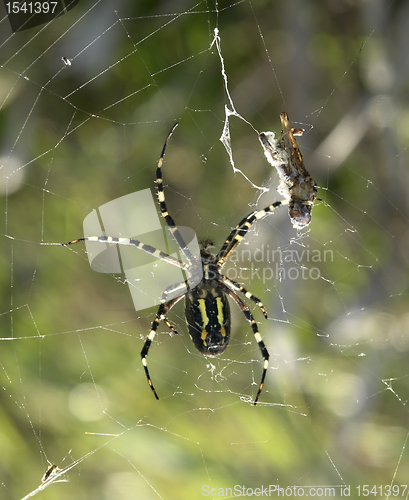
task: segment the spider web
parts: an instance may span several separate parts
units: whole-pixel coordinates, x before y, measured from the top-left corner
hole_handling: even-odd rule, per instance
[[[288,488],[333,487],[337,498],[350,486],[350,497],[358,497],[358,487],[377,485],[377,496],[408,498],[409,457],[408,452],[408,215],[407,39],[409,12],[406,2],[357,1],[269,2],[139,2],[82,0],[68,13],[47,24],[13,33],[2,4],[0,51],[2,249],[0,271],[2,295],[0,353],[0,498],[51,498],[228,498],[273,485]],[[164,172],[167,206],[177,223],[194,229],[199,237],[212,239],[217,250],[236,223],[250,212],[278,200],[278,178],[265,159],[257,136],[260,131],[280,132],[279,113],[286,110],[293,125],[306,131],[297,139],[307,167],[319,186],[310,226],[299,233],[292,228],[285,207],[255,225],[224,270],[262,300],[269,314],[268,321],[250,304],[270,354],[270,366],[258,407],[252,407],[262,369],[260,353],[250,328],[239,309],[232,304],[232,340],[220,358],[205,358],[195,351],[186,331],[182,302],[169,315],[180,335],[170,335],[163,324],[147,358],[160,402],[152,397],[138,355],[156,310],[134,311],[125,276],[96,273],[90,269],[84,245],[63,248],[54,244],[82,236],[82,220],[93,210],[118,197],[152,187],[158,156],[171,125],[180,122],[167,151]],[[40,480],[50,465],[58,465],[44,484]],[[295,496],[294,489],[285,489],[285,496]]]

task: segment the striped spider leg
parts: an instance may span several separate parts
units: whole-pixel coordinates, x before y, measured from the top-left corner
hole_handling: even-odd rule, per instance
[[[275,167],[280,178],[280,183],[277,190],[289,202],[289,214],[293,227],[297,229],[301,229],[307,226],[311,220],[311,209],[316,199],[317,191],[317,187],[315,182],[309,173],[304,164],[302,156],[294,136],[298,136],[303,134],[303,129],[293,128],[291,126],[286,112],[281,112],[280,117],[282,128],[281,136],[276,140],[273,132],[264,132],[259,135],[259,138],[264,150],[265,156],[270,164]]]
[[[267,372],[269,360],[269,354],[267,349],[258,330],[257,324],[248,308],[232,289],[238,289],[247,298],[252,301],[259,307],[266,319],[268,318],[266,311],[261,301],[249,292],[240,284],[220,274],[222,280],[231,290],[227,292],[240,308],[246,318],[250,323],[257,343],[263,358],[263,369],[261,381],[259,387],[254,403],[256,405],[262,390]],[[216,266],[220,271],[223,267],[231,254],[246,235],[253,223],[264,218],[266,216],[271,213],[277,208],[288,203],[288,200],[280,200],[258,211],[254,211],[240,221],[238,225],[232,230],[219,252],[215,258]]]
[[[255,221],[260,220],[280,206],[286,203],[286,200],[274,203],[262,210],[253,212],[246,217],[233,229],[219,252],[215,255],[210,252],[206,246],[201,249],[201,262],[197,263],[184,241],[182,236],[167,208],[163,183],[162,168],[167,145],[177,125],[176,123],[169,133],[162,150],[156,170],[156,179],[157,193],[161,214],[189,263],[185,263],[137,240],[105,236],[93,237],[86,237],[66,243],[68,245],[83,241],[94,241],[124,245],[132,245],[141,250],[197,276],[200,271],[202,279],[194,288],[190,288],[186,281],[168,288],[163,293],[161,302],[140,354],[146,377],[149,385],[156,399],[159,399],[148,370],[147,359],[150,348],[156,336],[159,325],[163,321],[173,332],[178,333],[167,318],[167,314],[181,299],[185,297],[185,316],[190,337],[198,351],[207,356],[215,356],[223,353],[229,343],[231,327],[231,316],[228,296],[234,301],[250,324],[256,341],[260,349],[263,360],[263,372],[254,403],[257,403],[263,387],[268,366],[269,354],[260,334],[257,325],[249,308],[237,294],[238,291],[258,306],[267,319],[267,314],[261,301],[240,284],[223,275],[221,271],[231,253],[237,246]],[[168,294],[183,286],[184,290],[171,300],[167,300]]]

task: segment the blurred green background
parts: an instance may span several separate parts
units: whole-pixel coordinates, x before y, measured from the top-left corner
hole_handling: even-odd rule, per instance
[[[12,34],[4,12],[0,32],[1,258],[0,427],[0,499],[20,499],[38,487],[50,461],[68,472],[38,495],[41,499],[198,499],[215,487],[220,494],[233,487],[351,485],[351,497],[357,497],[357,485],[405,484],[409,476],[408,421],[409,376],[408,251],[408,157],[409,135],[408,78],[409,3],[403,1],[357,0],[198,2],[83,1],[51,24]],[[167,133],[175,121],[181,122],[168,148],[164,171],[168,207],[177,223],[193,228],[200,238],[212,238],[217,248],[243,216],[278,199],[277,176],[265,159],[257,135],[262,131],[280,132],[279,113],[286,110],[294,126],[306,129],[298,141],[307,167],[320,188],[310,227],[298,234],[291,226],[285,208],[259,223],[239,249],[314,253],[317,261],[304,257],[294,262],[233,262],[230,272],[275,269],[271,279],[246,278],[244,285],[263,301],[269,314],[268,321],[251,305],[270,355],[270,366],[258,407],[252,407],[263,365],[251,329],[238,308],[232,303],[232,343],[222,357],[208,360],[195,351],[186,331],[182,302],[168,316],[181,334],[172,337],[163,325],[149,355],[150,372],[161,400],[152,398],[140,361],[140,351],[156,310],[135,311],[124,277],[92,272],[83,245],[68,248],[42,245],[82,237],[82,219],[97,207],[118,197],[153,186],[156,164]],[[225,105],[239,116],[228,117],[235,171],[220,139],[225,123]],[[296,277],[296,271],[318,273],[319,279]],[[213,40],[218,28],[222,59]],[[66,67],[60,57],[73,59]],[[276,263],[284,270],[277,276]]]

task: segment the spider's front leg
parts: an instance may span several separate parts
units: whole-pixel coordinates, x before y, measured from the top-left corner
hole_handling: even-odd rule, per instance
[[[162,168],[167,147],[175,129],[179,124],[175,123],[168,134],[164,144],[162,150],[157,166],[156,175],[157,195],[159,203],[161,214],[170,230],[178,245],[190,263],[192,263],[195,259],[185,242],[184,239],[175,223],[175,221],[169,213],[167,207],[165,193],[163,183],[163,175]]]
[[[275,211],[275,209],[283,205],[288,204],[288,200],[279,200],[261,210],[257,211],[251,213],[240,221],[231,232],[217,255],[217,264],[221,269],[233,251],[245,236],[255,221],[262,219],[269,214]]]

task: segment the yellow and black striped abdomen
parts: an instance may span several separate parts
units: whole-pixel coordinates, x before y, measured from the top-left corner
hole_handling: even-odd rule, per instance
[[[227,296],[220,288],[214,280],[209,281],[203,280],[195,289],[186,295],[186,305],[185,314],[190,336],[197,349],[202,353],[208,356],[214,356],[219,354],[225,350],[228,344],[230,337],[231,318],[229,305]]]

